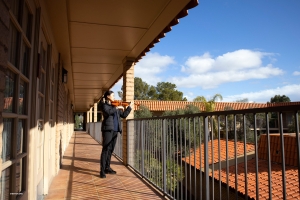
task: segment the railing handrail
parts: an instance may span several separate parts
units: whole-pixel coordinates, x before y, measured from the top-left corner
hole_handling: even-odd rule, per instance
[[[139,120],[148,120],[159,119],[163,119],[170,118],[168,119],[179,118],[188,117],[207,116],[212,116],[225,115],[240,114],[244,114],[251,113],[249,114],[258,113],[274,112],[278,112],[295,111],[300,110],[300,105],[290,105],[288,106],[278,106],[262,108],[253,108],[238,110],[231,110],[219,111],[207,112],[203,111],[199,113],[189,114],[180,115],[164,116],[155,117],[145,118],[141,118],[129,119],[126,121]]]

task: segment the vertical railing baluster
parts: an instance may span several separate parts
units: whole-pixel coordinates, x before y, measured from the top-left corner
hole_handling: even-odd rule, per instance
[[[298,112],[300,111],[296,111],[295,114],[295,125],[296,141],[297,151],[298,167],[298,186],[300,189],[300,148],[299,133],[299,121]]]
[[[255,168],[256,184],[256,199],[259,199],[259,184],[258,169],[258,151],[257,130],[256,115],[254,112],[254,131],[255,147]]]
[[[178,119],[175,119],[175,124],[176,130],[175,128],[176,138],[175,136],[176,140],[176,162],[177,166],[179,166],[179,162],[178,157],[179,159],[178,152],[179,152],[178,147]],[[178,187],[179,181],[177,180],[177,187],[176,185],[177,196],[174,198],[176,199],[178,198],[179,200],[179,189]],[[179,178],[178,169],[176,171],[176,177],[177,179]],[[181,167],[180,169],[180,176],[181,174]]]
[[[162,130],[163,135],[162,139],[163,153],[163,159],[162,157],[163,163],[163,190],[165,196],[166,194],[166,188],[167,190],[166,185],[167,185],[166,180],[166,119],[163,119],[163,132]]]
[[[175,169],[175,167],[177,171],[177,162],[175,165],[175,160],[176,160],[175,156],[177,152],[175,152],[175,119],[172,119],[172,135],[173,141],[172,139],[173,144],[172,148],[173,146],[173,148],[171,152],[172,152],[172,162],[174,166],[173,169],[173,177],[176,177],[172,180],[172,179],[171,177],[171,181],[173,181],[174,181],[173,186],[174,184],[174,189],[171,194],[171,195],[173,198],[174,200],[176,195],[175,193],[175,189],[176,191],[177,183],[175,188],[175,182],[177,178],[177,176],[175,176],[175,171],[176,173]]]
[[[284,140],[283,125],[282,112],[279,113],[280,134],[281,150],[282,166],[282,179],[283,199],[286,200],[286,184],[285,167],[285,151]]]
[[[226,136],[226,186],[227,196],[227,200],[229,200],[229,168],[228,153],[228,117],[226,114],[225,118],[225,122]]]
[[[142,156],[141,161],[142,161],[141,165],[142,165],[141,171],[142,173],[142,177],[144,177],[144,171],[145,167],[144,163],[145,164],[144,160],[145,156],[144,155],[145,151],[144,150],[145,147],[144,140],[145,142],[144,137],[144,122],[142,119],[141,124],[141,140]]]
[[[237,134],[236,119],[236,114],[234,114],[234,144],[235,160],[235,198],[238,199],[238,170],[237,155]]]
[[[211,161],[212,169],[212,185],[211,192],[212,190],[212,195],[211,199],[214,199],[214,134],[213,129],[214,131],[213,120],[213,116],[209,117],[211,118],[211,157],[212,163]]]
[[[221,138],[220,133],[220,116],[218,116],[218,160],[219,164],[218,162],[219,166],[219,199],[221,199],[222,195],[221,180],[221,160],[220,156],[221,152],[220,141],[220,136]]]
[[[179,129],[180,133],[179,131],[180,137],[180,162],[181,170],[182,170],[183,165],[182,164],[182,155],[183,151],[182,144],[182,133],[181,128],[182,122],[181,124],[182,118],[180,118],[179,121]],[[180,174],[181,180],[181,186],[180,199],[183,199],[183,183],[182,178],[183,180],[182,171],[181,172],[181,176]]]
[[[162,190],[164,190],[163,173],[163,155],[164,150],[163,137],[164,137],[163,134],[163,120],[159,120],[160,126],[160,132],[159,130],[161,140],[160,141],[160,147],[161,147],[159,156],[160,156],[159,162],[160,168],[162,171],[162,173],[159,173],[159,177],[160,183]]]
[[[138,129],[138,134],[137,132],[138,136],[138,148],[140,155],[138,159],[139,159],[138,166],[139,167],[138,170],[141,171],[142,167],[142,147],[141,147],[142,145],[141,134],[142,136],[141,131],[142,133],[141,125],[141,121],[138,121],[138,125],[137,123]]]
[[[244,175],[245,179],[245,199],[248,199],[248,175],[247,170],[248,172],[247,167],[247,145],[246,141],[247,142],[246,138],[247,134],[246,129],[246,118],[244,113],[243,116],[243,121],[244,137],[244,166],[245,172],[244,170],[245,176]]]
[[[186,161],[187,152],[186,152],[187,150],[186,145],[187,147],[186,141],[187,137],[186,139],[186,118],[182,118],[184,119],[184,150],[185,156],[184,154],[185,158],[185,199],[189,198],[187,196],[187,161],[186,163],[187,159]]]
[[[200,144],[200,163],[199,161],[200,165],[200,199],[202,199],[203,195],[203,190],[204,192],[203,188],[202,175],[203,171],[202,166],[202,142],[201,127],[201,117],[199,117],[199,132],[200,138],[199,136]]]
[[[209,193],[210,189],[209,182],[209,170],[208,153],[208,143],[209,133],[208,120],[208,116],[204,116],[204,168],[205,190],[205,195],[204,199],[208,200],[210,199],[210,195]]]
[[[195,117],[193,117],[193,131],[194,139],[193,137],[194,149],[194,192],[195,190],[194,194],[194,198],[197,199],[197,195],[196,182],[196,176],[197,178],[196,173],[197,169],[196,162],[196,158],[197,160],[196,155],[196,128]]]
[[[189,200],[191,197],[192,192],[193,194],[193,189],[191,183],[192,185],[191,168],[192,163],[191,160],[191,141],[190,126],[190,118],[186,118],[188,119],[188,137],[189,143],[188,143],[189,159],[189,184],[188,188],[190,189],[189,196]]]
[[[267,139],[267,149],[268,165],[268,178],[269,194],[269,200],[272,200],[272,185],[271,180],[272,182],[271,177],[272,179],[271,172],[272,174],[271,167],[271,162],[270,145],[270,140],[269,123],[269,117],[267,112],[266,115],[266,127],[267,131],[266,129]]]

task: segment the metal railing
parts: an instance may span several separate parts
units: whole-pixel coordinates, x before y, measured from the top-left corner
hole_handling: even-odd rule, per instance
[[[92,137],[100,144],[102,144],[102,139],[103,141],[101,128],[102,122],[90,122],[92,123],[87,123],[87,131],[91,136]],[[123,138],[122,134],[118,134],[118,135],[114,151],[113,153],[122,160],[123,158],[123,154],[122,150],[123,144],[122,145]]]
[[[150,182],[166,196],[172,199],[246,199],[250,198],[257,199],[264,197],[271,199],[273,198],[288,199],[299,193],[300,180],[299,171],[300,162],[299,151],[299,115],[300,105],[295,106],[286,106],[255,109],[220,111],[216,112],[204,112],[196,114],[169,116],[150,118],[127,120],[127,126],[132,138],[128,142],[128,164],[145,179]],[[279,125],[277,134],[271,133],[269,125],[272,124],[272,120],[277,120]],[[292,184],[288,175],[290,169],[297,177],[296,183],[294,178]],[[294,193],[286,188],[296,185],[298,190]],[[279,170],[281,175],[272,173]],[[290,145],[286,142],[294,140]]]

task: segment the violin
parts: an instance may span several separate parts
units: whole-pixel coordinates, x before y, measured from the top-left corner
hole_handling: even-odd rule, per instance
[[[111,102],[111,105],[116,106],[114,107],[121,106],[126,107],[130,105],[131,102],[119,101],[115,101]],[[135,103],[133,103],[136,105],[139,105]]]

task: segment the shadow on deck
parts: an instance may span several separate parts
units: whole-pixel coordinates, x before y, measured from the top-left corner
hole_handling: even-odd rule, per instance
[[[120,162],[119,160],[112,156],[111,168],[117,171],[117,175],[112,175],[108,174],[106,179],[99,178],[99,174],[100,166],[99,162],[102,146],[89,135],[86,132],[74,132],[74,133],[66,150],[62,162],[62,166],[57,176],[53,180],[48,193],[45,197],[46,200],[75,199],[145,199],[165,199],[162,195],[156,191],[143,180]]]

